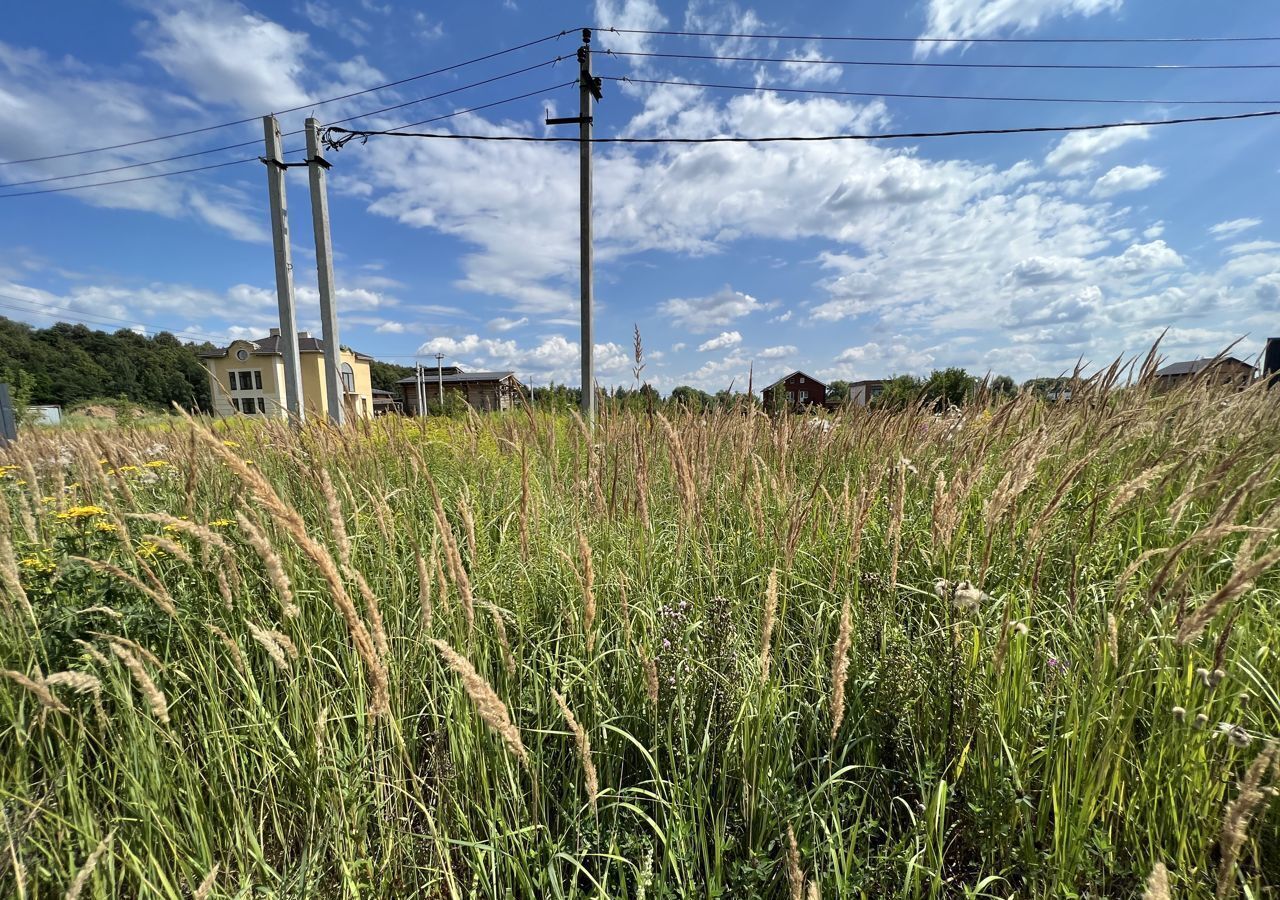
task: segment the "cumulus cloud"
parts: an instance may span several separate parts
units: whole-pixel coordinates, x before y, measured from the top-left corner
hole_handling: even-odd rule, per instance
[[[717,293],[706,297],[685,299],[675,298],[664,301],[658,306],[662,314],[671,318],[677,325],[695,331],[706,331],[716,327],[722,327],[763,308],[763,304],[750,295],[727,286]]]
[[[1144,189],[1161,180],[1164,176],[1164,172],[1156,167],[1144,164],[1137,166],[1116,166],[1097,179],[1092,190],[1093,194],[1100,197],[1109,197],[1119,193]]]
[[[445,336],[434,338],[420,345],[417,350],[417,355],[430,356],[440,353],[473,369],[510,370],[543,382],[550,380],[577,383],[580,373],[580,344],[561,335],[549,335],[532,345],[524,345],[514,340],[483,338],[476,334],[469,334],[459,337]],[[620,344],[607,342],[594,344],[596,374],[598,378],[617,378],[629,369],[630,357]]]
[[[793,345],[779,345],[761,350],[755,355],[761,359],[779,359],[795,355],[798,351],[797,347]]]
[[[1098,157],[1134,141],[1147,140],[1152,136],[1148,126],[1134,126],[1130,127],[1068,133],[1045,156],[1045,165],[1062,175],[1077,175],[1089,172],[1098,165]]]
[[[730,332],[722,332],[716,337],[708,340],[699,345],[697,349],[701,352],[707,352],[725,349],[736,346],[742,342],[742,335],[737,331]]]
[[[521,317],[517,319],[513,319],[505,317],[497,317],[487,322],[487,327],[491,330],[499,332],[507,332],[526,325],[529,321],[528,317]]]
[[[379,333],[401,334],[407,331],[407,327],[403,322],[387,320],[382,322],[375,327],[375,331]]]

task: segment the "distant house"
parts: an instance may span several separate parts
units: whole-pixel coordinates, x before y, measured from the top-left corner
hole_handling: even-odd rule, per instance
[[[1230,356],[1210,359],[1199,359],[1191,361],[1174,363],[1164,366],[1154,374],[1156,389],[1166,390],[1195,377],[1201,377],[1214,384],[1242,388],[1251,383],[1255,375],[1255,366]]]
[[[850,383],[847,402],[849,405],[868,406],[883,392],[885,385],[884,380],[865,380]]]
[[[287,414],[283,352],[280,347],[279,328],[271,328],[268,337],[252,340],[235,340],[227,347],[199,354],[209,374],[214,415],[223,417],[241,414],[283,417]],[[328,395],[323,340],[299,331],[297,340],[302,388],[302,406],[309,415],[324,416],[329,408],[326,399]],[[342,347],[339,354],[343,402],[349,415],[364,417],[374,415],[370,366],[372,357]]]
[[[507,411],[515,406],[523,392],[523,386],[511,371],[495,372],[465,372],[456,367],[445,367],[442,372],[432,368],[424,368],[423,377],[427,403],[438,403],[442,387],[446,398],[457,397],[478,411]],[[398,381],[404,412],[409,415],[419,415],[417,387],[417,376],[409,376]]]
[[[373,414],[377,416],[402,412],[402,408],[394,393],[390,391],[375,388],[371,390]]]
[[[802,410],[814,407],[824,407],[826,402],[826,385],[803,372],[795,371],[761,391],[765,409],[778,411],[787,410]]]

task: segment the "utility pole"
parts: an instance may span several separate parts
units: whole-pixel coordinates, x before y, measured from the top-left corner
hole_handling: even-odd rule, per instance
[[[423,378],[423,367],[421,363],[415,360],[415,384],[417,404],[417,416],[426,416],[425,404],[426,406]]]
[[[261,159],[267,166],[280,326],[279,342],[284,362],[286,407],[289,414],[300,422],[304,416],[295,309],[284,175],[287,167],[282,158],[280,128],[274,115],[263,116],[265,147],[265,156]]]
[[[592,213],[592,169],[591,148],[593,100],[602,99],[602,80],[591,75],[590,60],[591,29],[583,28],[582,33],[582,45],[577,52],[580,69],[580,114],[576,117],[546,119],[546,124],[578,124],[580,143],[580,273],[581,295],[581,375],[582,387],[581,410],[585,420],[594,425],[596,408],[592,311],[593,296]]]
[[[439,395],[439,401],[441,405],[442,413],[444,408],[444,395],[443,386],[442,361],[444,354],[439,352],[434,356],[437,360],[438,387]]]
[[[340,346],[334,284],[334,275],[327,195],[326,172],[330,165],[322,156],[318,133],[319,123],[316,118],[308,118],[305,123],[310,191],[316,256],[325,374],[328,396],[328,415],[333,424],[342,425],[345,419],[345,398],[340,369]]]

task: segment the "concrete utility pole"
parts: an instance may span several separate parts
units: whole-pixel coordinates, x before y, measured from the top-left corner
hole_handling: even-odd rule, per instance
[[[340,367],[340,345],[335,292],[326,180],[326,172],[330,164],[322,157],[318,132],[319,122],[314,118],[308,118],[305,123],[310,191],[315,242],[325,375],[328,397],[328,414],[331,421],[341,426],[345,420],[345,399]]]
[[[435,357],[437,360],[439,400],[443,413],[444,405],[443,377],[442,372],[442,360],[444,357],[444,353],[437,353]]]
[[[415,361],[415,384],[417,403],[417,416],[426,416],[426,409],[425,388],[423,378],[423,365],[419,362]]]
[[[582,386],[581,411],[587,423],[594,423],[596,412],[592,310],[593,300],[592,203],[592,167],[591,148],[593,99],[597,100],[602,98],[601,80],[591,75],[590,66],[591,55],[590,51],[591,29],[583,28],[582,33],[583,45],[576,51],[580,67],[580,114],[576,117],[547,119],[546,124],[578,124],[580,143],[580,273],[581,295],[581,380]]]
[[[265,156],[261,159],[267,166],[276,274],[276,283],[280,323],[279,342],[284,361],[286,407],[289,414],[300,422],[304,416],[300,365],[297,342],[297,326],[295,313],[291,258],[287,214],[287,202],[284,176],[286,167],[282,157],[280,128],[274,115],[263,116],[265,147]]]

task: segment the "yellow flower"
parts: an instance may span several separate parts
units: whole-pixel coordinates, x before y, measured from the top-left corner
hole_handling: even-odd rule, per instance
[[[29,556],[19,560],[18,564],[24,568],[32,569],[39,568],[42,564],[42,560],[34,556]]]
[[[164,460],[151,460],[144,464],[147,468],[159,469],[167,467],[171,464]]]
[[[104,466],[108,464],[109,460],[106,458],[101,458],[98,460],[98,464]]]
[[[233,448],[239,448],[240,444],[235,441],[231,440],[223,440],[222,443],[224,447]]]
[[[46,504],[52,504],[57,502],[57,498],[52,496],[46,496],[41,498],[41,503]]]
[[[162,529],[165,533],[172,534],[177,534],[181,533],[181,529],[177,526],[172,524],[165,524]]]
[[[135,465],[124,465],[119,467],[116,471],[117,474],[124,473],[135,473],[140,471],[139,467]]]
[[[107,510],[95,505],[85,505],[72,507],[63,512],[57,514],[57,519],[65,521],[82,519],[105,515]]]
[[[111,522],[97,521],[93,526],[95,531],[104,533],[113,534],[119,530],[117,525]]]
[[[209,522],[210,526],[218,528],[224,528],[236,525],[235,521],[230,519],[221,518]]]
[[[18,565],[29,572],[48,575],[57,572],[57,566],[51,561],[34,555],[25,557],[19,561]]]
[[[162,554],[161,550],[154,542],[148,541],[143,541],[139,546],[137,551],[138,557],[149,558],[153,558]]]

